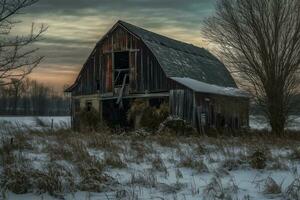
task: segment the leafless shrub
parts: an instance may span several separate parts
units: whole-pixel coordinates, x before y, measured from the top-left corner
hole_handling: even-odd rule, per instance
[[[282,182],[281,184],[277,184],[275,180],[273,178],[269,177],[267,177],[267,178],[264,182],[264,186],[263,193],[266,194],[280,194],[282,191]]]
[[[12,164],[14,162],[14,158],[13,151],[15,150],[16,146],[12,145],[10,141],[11,140],[6,139],[2,141],[2,147],[1,145],[0,150],[1,162],[2,166],[4,166]]]
[[[164,193],[165,194],[175,194],[181,190],[185,187],[186,187],[186,184],[182,184],[182,183],[177,182],[173,184],[170,184],[160,183],[156,186],[159,188],[160,192]]]
[[[157,184],[157,178],[154,174],[153,172],[149,171],[145,171],[144,173],[140,173],[134,174],[136,173],[131,174],[131,177],[130,184],[134,185],[138,185],[146,187],[155,188]]]
[[[79,172],[81,179],[80,183],[79,184],[79,189],[83,191],[98,192],[102,192],[106,190],[108,190],[111,185],[117,184],[117,182],[111,177],[106,174],[103,173],[103,165],[98,165],[101,163],[95,162],[93,163],[83,163],[79,164]]]
[[[127,167],[126,163],[124,163],[120,157],[121,156],[117,153],[107,153],[107,151],[104,155],[104,164],[113,168],[125,168]]]
[[[198,141],[196,142],[196,146],[194,150],[196,154],[201,155],[205,155],[203,154],[207,153],[207,148],[202,144]]]
[[[164,163],[164,162],[159,155],[156,155],[154,159],[152,161],[152,169],[162,172],[165,172],[163,173],[168,174],[168,171]]]
[[[36,171],[31,173],[31,174],[34,184],[37,188],[37,192],[39,193],[43,193],[47,192],[51,195],[57,197],[62,197],[64,193],[68,192],[72,192],[76,191],[75,181],[73,176],[72,173],[65,168],[61,166],[54,163],[48,165],[46,171],[42,172],[43,171]]]
[[[22,194],[27,193],[30,189],[31,188],[30,181],[30,173],[28,173],[28,169],[23,167],[16,167],[12,166],[4,169],[4,173],[1,175],[3,176],[1,179],[1,186],[2,190],[8,190],[13,192],[17,194]]]
[[[130,144],[131,150],[134,152],[131,152],[133,156],[133,161],[138,163],[139,162],[143,162],[146,157],[155,152],[154,151],[152,148],[145,144],[145,142],[131,141]]]
[[[84,142],[78,139],[73,139],[69,141],[69,145],[71,146],[73,154],[73,161],[76,162],[89,162],[89,161],[94,159],[88,152],[87,148]]]
[[[72,161],[75,159],[73,157],[74,155],[72,151],[72,149],[69,145],[61,143],[57,144],[47,144],[46,148],[43,150],[48,153],[51,161],[59,160],[63,160]]]
[[[226,187],[222,184],[222,180],[221,179],[217,177],[213,177],[211,180],[211,182],[205,187],[203,192],[204,198],[204,199],[209,200],[221,199],[225,199],[229,200],[234,199],[234,197],[237,193],[239,188],[238,187],[232,178],[226,185]]]
[[[9,190],[17,194],[21,194],[26,193],[30,190],[31,186],[30,181],[30,168],[31,168],[30,164],[21,151],[18,152],[18,154],[14,154],[12,150],[13,149],[7,148],[5,154],[1,155],[3,156],[3,172],[0,176],[0,189],[1,187],[3,192],[4,191]]]
[[[87,145],[90,148],[92,148],[104,150],[114,151],[116,152],[120,150],[120,147],[113,142],[113,139],[110,135],[106,134],[102,134],[96,133],[88,136]]]
[[[185,157],[181,158],[181,159],[178,164],[178,167],[182,167],[194,169],[198,172],[201,173],[205,173],[209,172],[208,168],[203,161],[204,160],[197,160],[191,157],[186,155]]]

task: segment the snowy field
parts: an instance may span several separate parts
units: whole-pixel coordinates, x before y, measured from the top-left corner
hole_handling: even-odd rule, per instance
[[[0,126],[24,127],[37,128],[43,129],[44,128],[49,128],[51,127],[52,119],[54,128],[66,127],[70,127],[71,121],[70,123],[71,118],[67,116],[57,117],[58,116],[50,117],[52,116],[46,117],[20,117],[12,116],[14,117],[6,116],[0,116]],[[250,128],[256,130],[270,129],[269,128],[267,121],[261,116],[255,116],[251,115],[250,118]],[[292,116],[288,125],[288,129],[291,130],[300,131],[300,116]],[[44,124],[39,124],[39,122],[44,122]],[[39,120],[36,119],[41,119]]]
[[[257,116],[251,115],[250,118],[250,124],[249,124],[251,129],[257,130],[270,129],[270,128],[266,120],[263,116]],[[287,129],[296,131],[300,131],[300,116],[290,116],[288,124]]]
[[[50,117],[52,116],[42,117],[34,117],[26,116],[22,117],[16,116],[0,116],[0,136],[6,136],[10,134],[21,131],[21,132],[25,132],[28,130],[33,130],[31,129],[40,130],[46,130],[51,129],[56,130],[62,128],[70,128],[71,124],[71,118],[67,116],[59,116]]]
[[[267,138],[258,136],[242,138],[233,138],[181,137],[167,134],[153,136],[140,132],[134,132],[121,135],[113,135],[106,129],[101,133],[74,133],[67,129],[70,124],[70,117],[55,117],[39,118],[46,122],[31,117],[0,117],[0,126],[6,126],[5,130],[11,133],[16,129],[10,129],[16,124],[23,132],[15,134],[14,145],[9,144],[9,140],[2,139],[2,146],[0,150],[1,163],[0,170],[0,180],[1,192],[0,199],[19,200],[43,199],[110,200],[116,199],[133,200],[140,199],[169,200],[193,200],[238,199],[244,200],[253,199],[275,199],[300,200],[300,136],[295,139],[283,138]],[[251,125],[255,128],[261,129],[266,127],[253,117],[251,117]],[[55,129],[50,131],[52,118]],[[295,130],[299,128],[295,123],[291,126]]]

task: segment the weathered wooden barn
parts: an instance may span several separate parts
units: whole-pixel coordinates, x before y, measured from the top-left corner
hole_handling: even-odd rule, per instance
[[[126,113],[133,100],[141,98],[149,101],[149,106],[156,105],[162,102],[168,102],[171,115],[184,119],[199,131],[209,127],[220,128],[225,127],[238,128],[249,125],[249,97],[239,89],[226,67],[214,56],[205,49],[169,38],[146,30],[123,21],[118,21],[96,45],[80,72],[74,84],[65,91],[72,95],[72,121],[74,126],[78,121],[77,114],[80,110],[92,107],[99,111],[102,120],[113,120],[122,124],[126,119]]]

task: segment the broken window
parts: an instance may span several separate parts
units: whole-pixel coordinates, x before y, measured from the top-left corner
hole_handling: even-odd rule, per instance
[[[115,69],[114,78],[115,86],[121,86],[124,84],[128,85],[129,83],[129,52],[127,51],[123,52],[116,52],[114,55],[114,71]]]

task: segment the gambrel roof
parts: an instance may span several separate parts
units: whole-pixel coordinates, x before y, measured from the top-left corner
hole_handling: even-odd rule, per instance
[[[152,32],[141,28],[123,21],[118,21],[117,24],[119,24],[142,40],[146,45],[152,52],[168,77],[186,77],[210,84],[218,85],[225,87],[237,87],[235,82],[229,72],[224,65],[214,56],[210,52],[203,48],[197,47],[191,44],[186,43],[175,40]]]
[[[168,78],[176,77],[181,78],[190,78],[198,81],[223,87],[230,87],[237,88],[236,83],[223,63],[218,60],[215,56],[205,49],[183,42],[169,38],[128,23],[123,21],[118,21],[112,28],[97,44],[95,48],[101,43],[107,34],[113,31],[116,27],[120,26],[141,40],[149,49],[153,54]],[[65,91],[67,92],[71,92],[78,82],[80,78],[80,72],[74,84]]]

